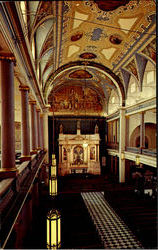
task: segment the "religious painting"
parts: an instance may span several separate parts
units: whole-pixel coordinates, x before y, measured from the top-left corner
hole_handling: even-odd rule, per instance
[[[94,53],[86,52],[87,53],[82,53],[80,56],[80,58],[87,59],[93,59],[97,57]]]
[[[77,41],[82,38],[83,34],[82,32],[77,32],[77,33],[71,36],[71,41]]]
[[[88,71],[84,70],[77,70],[73,72],[68,76],[71,78],[83,79],[92,78],[93,77]]]
[[[90,147],[90,160],[95,160],[95,147],[93,146],[94,147]]]
[[[101,98],[96,91],[93,90],[89,88],[84,88],[80,86],[66,86],[68,87],[63,86],[62,88],[57,91],[54,100],[54,107],[51,106],[50,111],[51,112],[54,108],[54,112],[58,112],[66,114],[71,114],[72,112],[78,114],[85,114],[87,111],[87,115],[90,112],[99,114],[103,111],[103,106]],[[49,102],[52,106],[52,100],[50,95]]]
[[[67,152],[65,147],[63,147],[63,160],[66,161],[67,161]]]
[[[103,11],[112,11],[116,9],[121,6],[125,6],[130,0],[105,0],[107,1],[103,0],[95,0],[93,1],[97,4],[99,9]]]
[[[83,164],[84,160],[84,156],[83,147],[79,146],[76,146],[73,151],[73,163],[77,165]]]
[[[134,60],[134,58],[126,67],[127,70],[134,74],[134,75],[137,79],[139,81],[137,70],[136,64]]]
[[[121,36],[117,34],[112,34],[114,35],[111,35],[109,39],[112,44],[114,44],[119,45],[122,41],[122,40]]]

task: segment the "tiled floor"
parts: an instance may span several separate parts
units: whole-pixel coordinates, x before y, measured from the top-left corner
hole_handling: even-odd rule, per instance
[[[115,212],[108,203],[101,192],[89,192],[85,193],[81,193],[83,199],[91,216],[94,223],[101,238],[105,248],[112,249],[110,248],[121,249],[138,249],[143,248],[141,244],[136,238],[127,226]]]

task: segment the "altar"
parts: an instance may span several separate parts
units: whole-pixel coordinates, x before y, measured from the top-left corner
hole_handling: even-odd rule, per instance
[[[78,124],[77,129],[77,134],[63,134],[63,131],[62,126],[60,127],[59,140],[59,158],[58,175],[60,176],[64,176],[68,174],[88,173],[96,175],[100,175],[101,171],[100,169],[99,152],[99,143],[100,139],[97,125],[96,125],[94,134],[82,135],[80,132],[80,127]]]

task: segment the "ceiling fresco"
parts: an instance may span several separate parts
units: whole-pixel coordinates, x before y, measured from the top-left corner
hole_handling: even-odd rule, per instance
[[[98,0],[86,0],[76,1],[26,1],[26,12],[22,13],[27,16],[28,30],[28,34],[31,48],[34,48],[34,58],[39,79],[46,103],[53,88],[60,85],[64,86],[68,85],[74,87],[76,84],[81,87],[84,85],[84,79],[87,79],[90,89],[95,91],[99,89],[104,96],[105,103],[107,103],[112,89],[122,93],[125,100],[126,88],[121,76],[113,79],[114,75],[118,76],[122,75],[123,69],[126,74],[132,74],[139,81],[139,69],[137,60],[133,55],[128,58],[126,56],[133,50],[133,54],[137,51],[139,55],[151,60],[154,64],[156,60],[155,17],[156,19],[156,5],[155,0],[108,0],[104,1]],[[143,49],[139,49],[140,44],[144,44]],[[91,68],[89,62],[93,63]]]

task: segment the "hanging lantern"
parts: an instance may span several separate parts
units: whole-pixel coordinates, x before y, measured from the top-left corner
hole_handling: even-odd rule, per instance
[[[138,155],[136,155],[136,159],[135,163],[137,166],[140,165],[140,159]]]
[[[50,168],[50,177],[54,177],[52,176],[56,177],[57,173],[56,169],[56,165],[51,165]]]
[[[55,154],[52,154],[52,165],[56,165],[56,159]]]
[[[57,195],[57,179],[54,175],[53,177],[51,176],[50,175],[49,184],[49,195],[52,196],[52,197]]]
[[[52,165],[56,165],[56,159],[52,159]]]
[[[55,210],[51,210],[47,215],[47,248],[50,249],[59,249],[61,246],[61,217],[60,213],[57,210],[53,209]]]
[[[52,160],[55,159],[55,154],[52,154]]]
[[[51,164],[50,169],[49,176],[50,178],[57,175],[56,167],[56,163],[55,154],[52,154],[52,166]]]

